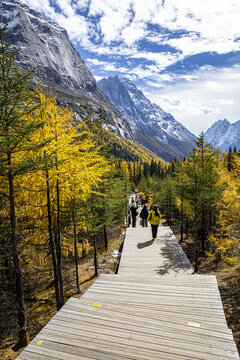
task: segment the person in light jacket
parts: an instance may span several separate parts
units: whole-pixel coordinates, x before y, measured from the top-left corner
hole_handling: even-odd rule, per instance
[[[160,222],[161,218],[161,214],[159,210],[157,205],[153,205],[153,208],[149,213],[147,220],[148,221],[150,222],[152,230],[152,234],[153,240],[155,240],[157,236],[158,226]]]

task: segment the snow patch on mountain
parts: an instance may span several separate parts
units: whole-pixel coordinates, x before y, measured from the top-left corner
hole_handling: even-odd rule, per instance
[[[214,148],[218,148],[221,152],[228,152],[230,145],[233,149],[235,145],[238,150],[240,147],[240,120],[234,123],[231,123],[226,119],[222,120],[219,120],[214,123],[205,133],[205,138],[207,142],[211,144]]]
[[[150,102],[144,95],[142,91],[138,89],[134,83],[128,79],[116,76],[100,80],[98,84],[109,98],[122,115],[130,124],[134,132],[140,129],[149,135],[160,140],[161,142],[168,143],[173,142],[175,139],[179,141],[193,142],[195,140],[195,136],[186,129],[181,123],[177,122],[173,116],[162,109],[157,105]]]
[[[86,116],[87,112],[91,108],[96,118],[99,113],[101,107],[105,119],[108,119],[108,129],[117,135],[122,136],[126,139],[133,140],[133,138],[128,123],[120,117],[120,115],[102,91],[98,86],[95,79],[92,75],[69,39],[66,30],[44,17],[38,12],[30,8],[18,0],[0,0],[0,22],[1,26],[8,24],[7,36],[6,41],[12,45],[12,49],[20,49],[14,58],[21,68],[28,71],[38,65],[37,72],[33,74],[35,81],[40,82],[43,87],[49,86],[54,88],[57,96],[62,106],[72,106],[75,112],[75,116],[79,121]]]
[[[0,20],[1,26],[8,24],[8,32],[7,41],[13,45],[13,48],[20,48],[19,54],[18,52],[16,59],[21,66],[28,70],[38,65],[38,73],[39,77],[45,77],[56,84],[64,85],[72,89],[78,89],[92,97],[92,94],[102,101],[106,100],[105,96],[98,87],[94,78],[83,61],[78,53],[73,46],[68,37],[66,30],[60,27],[53,22],[45,18],[38,12],[31,9],[26,5],[17,0],[1,0],[0,5]]]

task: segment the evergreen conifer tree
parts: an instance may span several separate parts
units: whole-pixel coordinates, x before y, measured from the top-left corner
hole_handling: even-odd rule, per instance
[[[229,151],[227,155],[227,167],[229,171],[232,171],[233,167],[233,157],[232,148],[230,145],[229,150]]]
[[[21,234],[18,231],[18,219],[16,205],[17,191],[16,180],[23,174],[32,172],[39,167],[42,161],[40,157],[36,156],[29,156],[31,150],[39,148],[44,144],[41,142],[36,142],[32,140],[32,136],[43,124],[37,119],[30,119],[28,115],[32,113],[37,107],[32,101],[28,88],[28,82],[32,75],[33,71],[26,73],[19,70],[15,64],[14,57],[18,51],[12,51],[10,44],[5,43],[7,26],[0,28],[0,175],[1,181],[5,183],[6,195],[9,203],[10,231],[10,243],[9,245],[14,266],[16,285],[16,297],[19,331],[19,347],[27,346],[28,341],[27,324],[24,300],[24,292],[18,245]]]

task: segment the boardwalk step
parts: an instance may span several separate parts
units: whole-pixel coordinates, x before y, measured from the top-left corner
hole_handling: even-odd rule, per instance
[[[233,338],[231,330],[227,327],[217,283],[215,276],[193,275],[193,268],[179,245],[170,228],[160,226],[157,240],[152,243],[150,228],[131,228],[127,229],[118,275],[101,275],[81,298],[71,298],[31,342],[18,358],[22,360],[51,360],[55,359],[78,360],[94,359],[99,360],[226,360],[240,359]]]

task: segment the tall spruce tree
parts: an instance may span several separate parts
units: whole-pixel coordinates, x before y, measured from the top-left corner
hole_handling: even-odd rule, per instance
[[[234,162],[232,150],[232,148],[230,145],[229,150],[229,151],[227,155],[227,167],[229,171],[232,171],[233,167],[233,162]]]
[[[182,168],[179,166],[176,179],[178,183],[179,196],[182,191],[182,196],[184,196],[181,200],[185,202],[188,213],[193,219],[195,248],[195,269],[197,272],[198,268],[199,250],[205,251],[207,237],[211,229],[213,216],[216,206],[216,204],[220,197],[222,191],[218,184],[219,178],[219,174],[217,170],[218,162],[214,153],[206,142],[203,133],[201,133],[196,142],[196,146],[190,155],[190,158],[185,161]]]
[[[36,109],[36,105],[34,105],[28,91],[28,82],[32,75],[33,71],[26,73],[19,70],[15,63],[14,57],[18,51],[11,51],[11,45],[5,42],[7,26],[3,26],[0,30],[0,175],[1,181],[5,183],[6,192],[5,195],[8,200],[9,206],[9,216],[10,242],[11,256],[14,266],[14,272],[16,284],[16,297],[17,311],[19,331],[18,330],[19,338],[18,347],[26,346],[28,342],[27,324],[24,300],[24,291],[21,267],[18,246],[20,235],[18,231],[17,220],[16,200],[18,195],[16,181],[19,176],[35,170],[39,165],[40,158],[28,155],[32,149],[41,147],[41,143],[32,141],[32,135],[43,124],[35,119],[29,119],[28,115]]]

